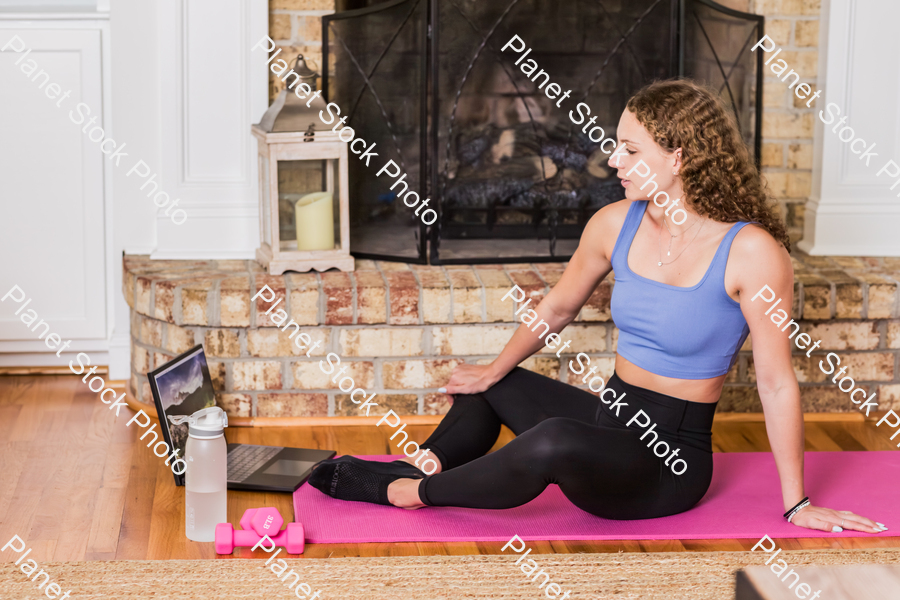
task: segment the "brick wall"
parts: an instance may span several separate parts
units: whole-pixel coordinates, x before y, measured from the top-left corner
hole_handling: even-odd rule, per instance
[[[322,74],[321,16],[334,12],[335,4],[334,0],[269,0],[269,36],[277,43],[276,52],[278,47],[283,51],[278,55],[291,66],[299,53],[315,61],[315,70]],[[284,87],[284,83],[270,71],[269,76],[270,85],[269,90],[271,103]]]
[[[778,200],[793,242],[802,238],[805,204],[811,192],[814,119],[817,109],[824,106],[821,96],[807,108],[805,100],[801,100],[766,66],[765,71],[762,163],[764,176],[768,183],[770,193]],[[820,0],[753,0],[737,4],[752,4],[749,11],[766,17],[766,32],[783,50],[779,55],[815,90],[819,89],[817,76]]]
[[[515,283],[528,292],[533,307],[560,278],[564,264],[428,267],[360,260],[354,273],[329,272],[267,276],[254,261],[150,261],[147,257],[126,256],[122,290],[132,311],[132,394],[142,402],[152,402],[145,373],[198,343],[204,343],[220,405],[234,416],[359,416],[356,406],[318,369],[318,360],[333,351],[352,366],[349,373],[358,385],[377,394],[378,408],[408,415],[442,415],[449,407],[446,396],[436,392],[459,362],[487,363],[499,353],[514,331],[513,312],[517,307],[501,298]],[[794,358],[805,412],[856,410],[816,366],[828,351],[836,351],[860,385],[878,393],[882,409],[900,406],[900,285],[890,274],[900,268],[900,259],[795,257],[796,284],[793,312],[811,338],[823,344],[809,359],[798,349]],[[610,320],[609,303],[613,282],[605,280],[560,337],[573,343],[560,358],[546,350],[525,361],[523,367],[562,381],[580,383],[566,367],[578,352],[585,352],[605,379],[612,375],[618,332]],[[728,376],[719,411],[760,411],[749,340]],[[275,290],[289,314],[313,340],[323,342],[308,358],[265,314],[271,305],[251,298],[264,284]]]

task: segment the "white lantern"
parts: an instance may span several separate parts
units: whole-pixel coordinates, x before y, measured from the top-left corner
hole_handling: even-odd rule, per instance
[[[258,141],[260,193],[260,246],[255,256],[272,276],[289,271],[325,270],[333,268],[351,272],[355,267],[349,248],[348,146],[319,120],[319,111],[325,109],[326,103],[320,96],[304,95],[297,81],[292,90],[284,89],[257,125],[252,125],[252,132]],[[316,74],[307,67],[300,55],[294,68],[301,82],[311,82],[313,91]]]

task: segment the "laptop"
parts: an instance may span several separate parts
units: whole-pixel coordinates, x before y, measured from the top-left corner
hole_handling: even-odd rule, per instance
[[[188,424],[174,425],[167,418],[171,415],[190,415],[203,408],[215,406],[215,395],[204,351],[202,345],[198,345],[149,373],[148,377],[162,432],[166,442],[173,451],[177,449],[179,457],[184,457],[188,433]],[[314,465],[321,461],[335,456],[336,451],[229,443],[227,447],[227,489],[287,492],[293,492],[306,481]],[[184,485],[185,476],[172,473],[178,486]]]

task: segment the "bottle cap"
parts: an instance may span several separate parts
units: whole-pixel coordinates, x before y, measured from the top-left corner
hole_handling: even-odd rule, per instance
[[[227,427],[227,414],[218,406],[203,408],[189,416],[184,415],[170,416],[167,418],[174,424],[181,424],[187,422],[189,425],[189,436],[196,438],[213,438],[223,435],[224,428]]]

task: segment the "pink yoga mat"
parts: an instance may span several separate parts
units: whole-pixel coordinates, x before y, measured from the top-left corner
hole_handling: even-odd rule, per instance
[[[525,540],[703,539],[782,537],[867,537],[873,534],[848,531],[838,534],[815,531],[790,525],[784,519],[779,481],[772,453],[714,453],[714,474],[710,489],[700,503],[688,512],[663,518],[631,521],[608,520],[591,515],[572,505],[555,485],[551,485],[539,496],[524,506],[502,510],[432,507],[411,511],[387,506],[335,500],[304,483],[293,495],[295,521],[303,523],[308,543],[344,543],[434,541],[508,541],[514,534]],[[885,524],[890,529],[879,536],[900,536],[900,451],[863,451],[859,452],[806,452],[806,492],[816,505],[841,510],[849,510]],[[395,460],[397,456],[361,456],[373,460]]]

